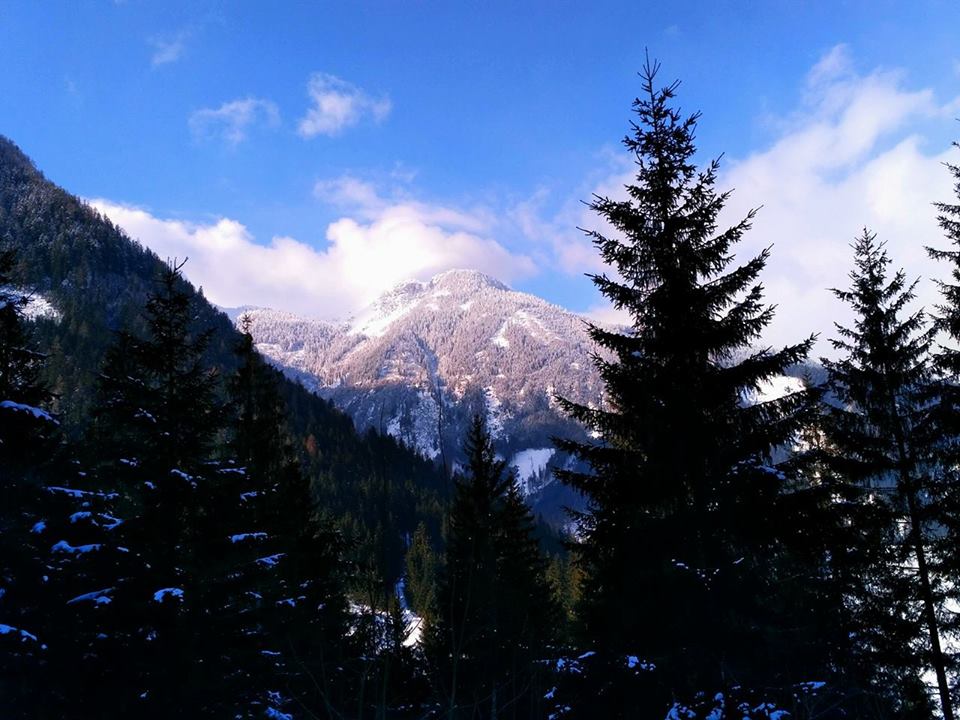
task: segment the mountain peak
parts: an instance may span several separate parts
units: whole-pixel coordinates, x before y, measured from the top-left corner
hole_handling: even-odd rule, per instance
[[[511,289],[498,280],[480,271],[471,269],[452,269],[434,275],[428,283],[429,286],[451,289],[458,289],[468,291],[474,291],[485,288],[507,291]]]

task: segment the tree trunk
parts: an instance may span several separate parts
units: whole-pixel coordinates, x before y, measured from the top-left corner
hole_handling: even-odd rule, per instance
[[[932,660],[936,674],[941,706],[944,720],[954,720],[950,691],[946,674],[945,663],[939,636],[939,629],[925,553],[916,500],[911,487],[908,491],[908,510],[910,517],[910,536],[916,558],[921,588],[924,621],[927,626],[930,642]]]
[[[954,720],[950,690],[946,674],[945,662],[939,636],[939,627],[924,547],[917,499],[912,475],[910,470],[914,465],[896,412],[895,434],[898,448],[900,466],[899,471],[902,488],[906,497],[910,526],[910,542],[917,560],[918,576],[920,580],[924,623],[926,624],[929,637],[932,663],[936,674],[941,707],[944,720]]]

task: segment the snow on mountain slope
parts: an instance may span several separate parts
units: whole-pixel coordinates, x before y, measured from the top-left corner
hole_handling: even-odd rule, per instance
[[[24,317],[29,320],[35,320],[43,318],[59,322],[61,316],[59,312],[43,294],[6,286],[0,286],[0,303],[18,302],[25,297],[26,303],[22,308]]]
[[[559,435],[582,437],[582,429],[562,415],[556,407],[554,392],[583,403],[599,404],[603,386],[588,357],[593,347],[583,318],[529,294],[514,291],[498,281],[476,271],[454,270],[439,274],[426,282],[410,281],[397,286],[345,323],[309,320],[273,310],[247,309],[256,343],[263,353],[311,388],[348,411],[359,427],[375,427],[395,436],[427,455],[450,463],[461,459],[459,448],[470,415],[484,413],[501,454],[512,462],[522,486],[532,492],[549,480],[550,436]]]

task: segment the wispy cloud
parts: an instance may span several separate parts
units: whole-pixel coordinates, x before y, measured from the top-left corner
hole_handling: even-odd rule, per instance
[[[322,73],[315,73],[309,78],[307,91],[312,103],[305,116],[299,121],[298,132],[302,137],[311,138],[318,135],[335,136],[347,128],[358,124],[363,118],[368,117],[379,123],[388,116],[392,108],[392,104],[388,96],[374,97],[356,86],[333,75]]]
[[[455,228],[478,234],[489,234],[502,229],[496,220],[495,213],[484,207],[458,208],[438,203],[424,202],[416,199],[404,184],[389,183],[385,191],[380,184],[348,174],[330,179],[318,180],[314,187],[314,197],[350,216],[373,221],[389,214],[397,216],[415,217],[424,223]],[[388,177],[392,180],[395,176],[391,173]]]
[[[184,54],[187,42],[192,34],[191,29],[182,29],[173,35],[167,36],[154,36],[147,41],[153,49],[151,57],[151,66],[156,67],[178,61]]]
[[[188,124],[195,138],[200,139],[219,137],[230,145],[235,146],[246,140],[250,127],[262,122],[269,126],[277,126],[280,122],[280,114],[277,105],[269,100],[251,97],[226,102],[217,108],[206,108],[195,111],[189,117]]]

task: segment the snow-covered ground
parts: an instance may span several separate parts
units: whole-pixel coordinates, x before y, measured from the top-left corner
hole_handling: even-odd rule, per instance
[[[532,448],[517,452],[509,463],[515,470],[518,484],[522,493],[526,495],[535,490],[531,485],[531,481],[536,480],[545,470],[555,452],[555,448]]]
[[[36,320],[41,318],[59,321],[61,317],[60,313],[47,298],[40,294],[27,291],[17,288],[6,286],[0,286],[0,301],[5,297],[25,297],[27,301],[23,309],[24,316],[29,320]]]
[[[769,379],[762,384],[756,392],[747,393],[744,400],[749,404],[757,404],[770,401],[775,400],[805,389],[805,385],[801,379],[795,377],[780,375]]]

